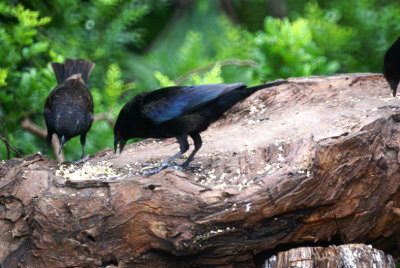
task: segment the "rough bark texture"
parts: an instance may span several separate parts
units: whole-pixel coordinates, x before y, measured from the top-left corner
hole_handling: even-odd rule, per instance
[[[371,268],[395,268],[395,264],[393,259],[390,255],[386,256],[382,251],[373,248],[362,244],[351,244],[347,245],[322,247],[303,247],[289,250],[270,257],[265,263],[263,267],[266,268],[293,268],[297,267],[306,268],[324,268],[333,267],[352,268],[356,267]]]
[[[229,265],[240,267],[260,266],[274,253],[301,245],[323,245],[358,242],[368,243],[395,257],[399,256],[400,218],[400,174],[399,170],[400,120],[400,100],[391,96],[388,86],[381,75],[360,74],[292,79],[292,83],[269,90],[259,91],[237,105],[203,134],[204,144],[192,165],[200,166],[201,170],[183,172],[171,169],[146,177],[135,175],[135,171],[156,165],[179,149],[174,139],[162,141],[148,140],[128,146],[121,155],[114,155],[110,148],[100,151],[84,164],[58,164],[54,161],[37,155],[0,162],[0,263],[5,267],[96,267],[111,265],[122,267],[211,267]],[[111,145],[113,141],[105,141],[105,145]]]

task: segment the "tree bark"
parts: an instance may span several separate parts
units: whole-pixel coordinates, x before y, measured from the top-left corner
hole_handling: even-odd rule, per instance
[[[192,165],[201,167],[194,171],[182,171],[167,169],[150,176],[142,176],[135,173],[159,164],[179,149],[175,140],[147,140],[127,146],[122,155],[114,155],[111,149],[107,148],[97,153],[83,164],[66,163],[61,165],[37,154],[0,162],[0,264],[4,267],[177,267],[257,267],[276,252],[301,245],[316,246],[351,243],[366,243],[399,258],[400,216],[400,183],[399,160],[400,130],[400,99],[391,97],[389,87],[381,75],[367,74],[350,74],[324,77],[293,78],[289,84],[257,92],[231,109],[224,117],[202,134],[203,144]]]

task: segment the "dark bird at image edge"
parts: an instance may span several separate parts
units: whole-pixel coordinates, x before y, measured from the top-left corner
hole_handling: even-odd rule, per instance
[[[387,51],[385,54],[384,59],[383,72],[384,76],[389,84],[393,97],[397,96],[396,95],[398,85],[400,81],[400,38],[398,38]]]
[[[168,167],[171,162],[178,158],[189,149],[188,136],[191,137],[194,143],[194,149],[187,159],[180,167],[186,169],[196,153],[202,145],[201,132],[207,129],[209,125],[217,120],[228,110],[237,103],[259,90],[280,85],[289,82],[286,80],[279,80],[254,87],[247,88],[244,83],[228,84],[214,84],[191,86],[176,86],[164,88],[149,92],[142,93],[136,96],[123,107],[118,116],[114,129],[114,150],[116,153],[118,146],[121,153],[127,141],[133,138],[168,138],[175,137],[180,145],[180,151],[165,161],[161,164],[161,169]]]
[[[64,144],[73,137],[80,135],[80,140],[82,147],[82,159],[85,155],[86,134],[90,129],[94,119],[93,114],[93,98],[87,86],[88,79],[95,64],[90,61],[83,59],[66,59],[64,64],[56,63],[51,64],[57,80],[58,84],[50,93],[46,101],[44,108],[44,116],[47,128],[47,143],[51,144],[52,136],[54,133],[58,136],[60,143],[59,152],[60,154]]]

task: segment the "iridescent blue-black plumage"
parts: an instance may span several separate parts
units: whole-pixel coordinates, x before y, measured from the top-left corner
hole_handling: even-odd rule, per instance
[[[55,132],[60,141],[59,154],[65,142],[74,137],[80,135],[80,139],[82,146],[82,158],[84,155],[84,150],[86,139],[86,135],[90,128],[94,119],[93,114],[93,98],[87,86],[88,79],[95,64],[85,59],[66,59],[64,64],[56,63],[52,63],[52,67],[57,79],[58,85],[50,93],[46,101],[44,108],[44,115],[47,128],[47,142],[51,143],[52,136]]]
[[[180,151],[163,163],[166,165],[188,150],[189,146],[187,139],[188,135],[193,139],[195,148],[188,158],[181,166],[186,167],[193,159],[195,154],[200,148],[202,144],[200,133],[208,128],[209,125],[220,118],[223,114],[238,102],[258,90],[283,84],[288,82],[285,80],[281,80],[254,87],[248,88],[244,83],[228,84],[213,84],[193,86],[177,86],[164,88],[153,91],[140,94],[135,97],[124,106],[118,116],[114,129],[114,147],[116,152],[118,146],[121,153],[127,140],[134,138],[165,138],[176,137],[180,145]]]

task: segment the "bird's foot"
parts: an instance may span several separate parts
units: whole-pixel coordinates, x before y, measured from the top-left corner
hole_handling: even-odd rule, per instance
[[[395,105],[385,105],[387,106],[383,106],[376,108],[379,109],[392,109],[393,110],[400,109],[400,107]]]
[[[88,160],[89,159],[89,155],[86,155],[82,156],[82,158],[71,162],[71,164],[76,164],[74,165],[82,163]]]
[[[200,169],[202,167],[196,166],[182,165],[174,164],[176,165],[171,165],[167,167],[170,168],[182,171],[186,170],[190,170],[192,171]]]
[[[146,176],[152,175],[157,173],[166,168],[168,167],[162,166],[158,166],[160,167],[152,168],[148,169],[139,171],[135,171],[133,174],[137,175]]]
[[[138,171],[135,171],[133,174],[137,175],[146,176],[152,175],[157,173],[167,168],[171,168],[173,169],[182,171],[187,170],[192,170],[192,171],[202,168],[200,167],[195,166],[179,165],[174,162],[173,161],[173,165],[168,164],[164,163],[161,166],[154,168]]]

